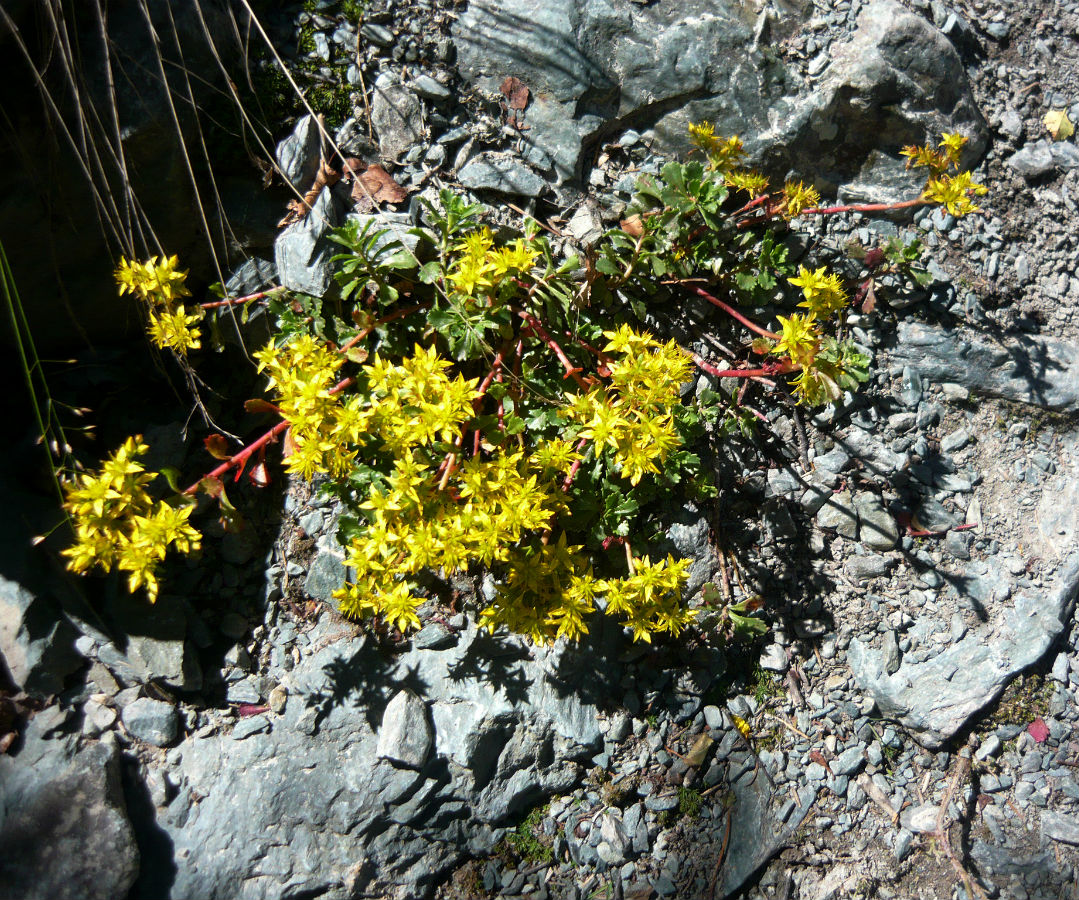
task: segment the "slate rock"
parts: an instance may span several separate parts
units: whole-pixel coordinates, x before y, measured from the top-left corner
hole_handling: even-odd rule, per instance
[[[1058,170],[1069,170],[1079,167],[1079,148],[1069,142],[1054,142],[1043,139],[1026,145],[1007,160],[1007,164],[1030,181]]]
[[[380,154],[383,159],[393,161],[413,148],[422,144],[424,133],[421,104],[410,88],[398,81],[396,75],[385,71],[376,81],[373,87],[371,99],[371,120],[379,139]]]
[[[106,900],[128,896],[139,872],[139,851],[127,813],[120,780],[119,755],[115,741],[93,742],[73,756],[62,742],[29,739],[18,756],[0,756],[0,892],[11,897],[69,900]]]
[[[547,183],[519,160],[492,152],[483,152],[467,162],[457,174],[462,186],[472,190],[487,190],[509,195],[532,197],[539,197]]]
[[[298,119],[292,133],[277,145],[275,156],[279,165],[287,180],[303,195],[312,187],[319,166],[320,134],[317,119],[308,113]]]
[[[858,517],[850,491],[843,491],[832,494],[815,515],[818,527],[836,530],[839,535],[853,540],[857,537],[858,529]]]
[[[333,283],[330,257],[340,249],[326,238],[328,231],[340,223],[340,213],[333,191],[327,187],[320,194],[312,208],[304,218],[288,226],[274,241],[274,256],[280,283],[289,290],[317,296],[325,296]]]
[[[426,707],[422,700],[412,691],[402,690],[396,694],[387,707],[383,715],[377,750],[378,756],[407,767],[420,768],[426,760],[433,744],[433,734]]]
[[[1046,810],[1041,813],[1040,821],[1041,831],[1044,836],[1056,841],[1079,846],[1079,823],[1073,815],[1064,815],[1059,812]]]
[[[1061,339],[1020,334],[1006,338],[984,337],[969,329],[958,331],[922,323],[904,320],[898,324],[897,345],[890,355],[892,364],[915,366],[931,380],[957,383],[975,392],[1064,412],[1079,410],[1079,347]]]
[[[84,660],[74,647],[77,633],[56,602],[47,597],[36,595],[16,582],[0,576],[0,653],[14,682],[29,694],[40,696],[59,693],[63,690],[65,677],[83,664]]]
[[[124,707],[121,718],[126,729],[136,738],[150,744],[160,747],[168,746],[176,739],[179,728],[179,717],[176,707],[172,704],[150,698],[140,698]]]
[[[126,643],[124,662],[138,673],[137,679],[140,683],[159,681],[168,686],[192,691],[201,689],[203,677],[197,651],[187,637],[188,606],[167,595],[152,606],[141,597],[122,592],[111,597],[105,607],[106,616],[120,634],[125,635]]]
[[[881,651],[874,651],[857,638],[851,640],[846,659],[857,682],[873,699],[885,717],[897,719],[925,748],[938,749],[963,727],[966,722],[995,699],[1014,676],[1039,660],[1060,634],[1079,585],[1079,554],[1074,554],[1060,566],[1054,585],[1049,590],[1016,592],[1009,604],[996,617],[992,634],[974,630],[927,661],[913,662],[905,658],[894,672],[888,673]]]
[[[876,495],[868,493],[860,493],[854,499],[854,507],[857,514],[859,525],[858,535],[861,542],[871,549],[885,551],[893,549],[898,542],[898,527],[895,519],[888,511]]]
[[[344,587],[347,576],[347,570],[344,561],[343,548],[335,549],[321,549],[313,559],[308,570],[304,584],[305,593],[311,597],[329,603],[336,603],[333,597],[333,592]]]

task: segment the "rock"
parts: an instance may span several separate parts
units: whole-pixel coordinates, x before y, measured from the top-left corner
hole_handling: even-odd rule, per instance
[[[127,813],[120,778],[119,754],[114,740],[91,743],[75,755],[61,742],[29,739],[18,756],[0,756],[0,848],[0,882],[4,896],[105,900],[128,896],[139,872],[139,851]]]
[[[896,565],[897,561],[878,554],[872,554],[864,556],[851,556],[844,561],[844,570],[859,582],[865,582],[885,575]]]
[[[448,100],[452,95],[451,90],[428,75],[421,75],[411,82],[409,86],[414,93],[421,97],[436,101]]]
[[[404,690],[395,695],[384,712],[377,748],[378,756],[407,767],[420,769],[430,752],[433,742],[433,734],[426,707],[421,699],[411,691]]]
[[[330,603],[335,603],[333,592],[344,587],[348,575],[344,560],[343,548],[320,550],[312,561],[306,576],[303,589],[308,596]]]
[[[878,497],[874,494],[860,493],[854,499],[854,507],[858,518],[859,526],[858,534],[861,542],[871,549],[886,551],[893,549],[898,542],[898,528],[895,518],[886,510]]]
[[[168,746],[176,739],[179,728],[179,718],[175,705],[149,698],[140,698],[127,705],[122,712],[122,720],[125,727],[132,736],[147,743],[160,747]]]
[[[15,684],[29,694],[40,696],[61,693],[65,677],[81,666],[85,661],[75,648],[76,631],[55,601],[35,595],[19,584],[0,575],[0,653]]]
[[[1068,170],[1079,167],[1079,148],[1069,142],[1053,142],[1043,139],[1025,146],[1008,159],[1006,163],[1030,181],[1059,169]]]
[[[847,776],[856,774],[862,767],[865,761],[865,755],[862,746],[853,746],[842,752],[830,765],[834,775]]]
[[[884,716],[899,720],[923,746],[937,750],[974,715],[994,700],[1017,673],[1037,662],[1057,638],[1079,582],[1079,555],[1074,555],[1062,565],[1052,590],[1016,592],[1011,603],[995,617],[993,633],[972,632],[927,661],[915,662],[905,659],[894,672],[888,672],[881,651],[873,651],[857,638],[851,641],[846,659],[858,684],[871,695]]]
[[[892,364],[917,366],[921,373],[933,380],[955,382],[975,392],[1064,412],[1079,410],[1079,348],[1061,339],[1020,334],[1004,339],[984,337],[969,329],[959,332],[904,319],[898,324],[896,348],[891,353]]]
[[[255,715],[241,718],[232,729],[231,736],[233,740],[240,741],[257,734],[268,732],[272,725],[265,715]]]
[[[699,10],[676,4],[615,5],[595,0],[482,0],[470,4],[453,28],[461,75],[470,83],[493,94],[509,70],[532,89],[533,101],[525,112],[525,139],[552,159],[558,181],[585,182],[589,148],[648,121],[658,151],[682,156],[690,148],[685,128],[690,121],[715,121],[729,134],[741,134],[754,161],[784,173],[791,168],[818,173],[834,185],[855,181],[869,186],[881,171],[899,172],[899,158],[870,157],[884,134],[936,138],[943,130],[975,134],[973,154],[983,146],[985,128],[971,96],[963,66],[950,42],[930,25],[889,0],[865,4],[852,39],[817,57],[813,86],[801,86],[775,58],[760,53],[754,40],[754,20],[729,5],[705,4]],[[789,9],[792,29],[810,15],[803,5]]]
[[[327,188],[322,191],[309,213],[302,219],[288,226],[274,241],[274,255],[280,283],[289,290],[321,297],[327,293],[333,283],[331,266],[329,260],[340,248],[325,237],[328,231],[340,223],[339,209],[333,191]]]
[[[789,663],[786,653],[780,645],[772,643],[765,647],[761,654],[759,662],[762,669],[783,674],[787,670]]]
[[[903,810],[901,820],[903,827],[916,834],[932,832],[936,830],[936,822],[940,807],[932,804],[924,804],[916,807],[909,807]]]
[[[168,686],[183,690],[199,690],[202,686],[202,673],[196,649],[187,638],[187,625],[189,606],[167,595],[151,607],[142,597],[120,592],[110,598],[105,607],[106,616],[117,632],[126,636],[126,652],[123,663],[134,668],[137,682],[159,681]]]
[[[858,520],[852,497],[849,491],[833,493],[816,514],[816,522],[819,528],[833,529],[841,536],[853,540],[857,537],[858,529]]]
[[[303,195],[312,187],[319,166],[320,134],[319,126],[316,118],[309,114],[301,117],[297,122],[292,133],[277,145],[275,156],[278,164],[288,181]]]
[[[83,715],[82,734],[88,737],[96,737],[113,726],[117,719],[116,711],[93,700],[88,700],[83,706]]]
[[[1041,813],[1040,823],[1042,834],[1053,840],[1079,846],[1079,822],[1071,815],[1065,815],[1055,811],[1046,810]]]
[[[364,23],[360,29],[361,36],[377,46],[385,48],[391,46],[394,41],[394,35],[392,30],[383,25],[375,23]]]
[[[538,197],[544,190],[546,182],[518,160],[491,152],[484,152],[469,160],[458,174],[461,185],[472,190],[489,190],[504,194],[531,197]]]
[[[380,156],[385,160],[393,161],[422,143],[424,135],[421,104],[409,87],[400,83],[392,73],[384,72],[376,81],[372,91],[371,104],[371,120],[379,139]]]

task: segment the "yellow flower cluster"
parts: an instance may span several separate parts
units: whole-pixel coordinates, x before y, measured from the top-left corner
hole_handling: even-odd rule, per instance
[[[798,276],[787,279],[792,284],[801,288],[805,299],[797,305],[807,308],[813,313],[823,319],[844,308],[848,300],[847,294],[837,274],[828,274],[825,266],[812,271],[804,266],[800,266]]]
[[[420,625],[416,611],[424,599],[416,594],[411,578],[426,569],[440,569],[448,575],[462,570],[475,560],[487,565],[508,559],[510,549],[526,532],[545,529],[564,502],[555,485],[542,483],[537,476],[524,474],[523,452],[499,453],[490,458],[473,457],[445,484],[441,483],[438,467],[427,461],[423,451],[407,449],[395,460],[394,471],[381,487],[373,487],[361,507],[369,512],[369,526],[350,544],[345,564],[354,571],[354,581],[335,593],[343,613],[358,617],[379,613],[402,630]]]
[[[597,598],[604,596],[606,613],[623,618],[634,639],[650,642],[652,633],[666,632],[676,636],[694,619],[697,611],[682,607],[681,591],[688,576],[689,561],[670,558],[652,564],[647,557],[633,560],[633,572],[622,579],[596,579],[581,546],[568,545],[564,532],[557,543],[540,543],[523,547],[510,557],[509,577],[499,587],[494,601],[480,615],[480,625],[492,631],[503,625],[518,633],[527,634],[537,643],[546,643],[563,636],[572,641],[589,632],[585,619],[595,611]]]
[[[768,186],[768,178],[754,170],[735,168],[745,157],[744,145],[740,137],[736,136],[725,138],[717,136],[711,123],[702,122],[689,124],[688,131],[691,143],[706,154],[709,168],[722,173],[728,186],[747,192],[752,199],[765,193]]]
[[[784,187],[781,204],[782,215],[788,220],[797,217],[805,210],[819,207],[821,200],[820,194],[812,186],[806,187],[802,181],[795,183],[789,180]]]
[[[787,355],[794,365],[807,368],[812,365],[820,346],[820,332],[814,312],[806,314],[793,314],[789,317],[776,316],[781,325],[780,339],[770,352],[779,355]]]
[[[178,258],[174,256],[167,258],[154,256],[146,262],[128,261],[122,257],[115,274],[121,296],[128,292],[147,303],[149,320],[148,333],[154,344],[162,349],[170,349],[183,357],[189,349],[198,349],[201,345],[201,337],[197,326],[203,316],[203,310],[197,306],[190,312],[177,300],[191,295],[185,284],[187,273],[178,271]]]
[[[138,459],[148,451],[140,436],[130,437],[104,464],[100,472],[82,474],[73,482],[66,483],[64,507],[73,519],[76,542],[62,553],[68,557],[68,569],[82,574],[97,566],[107,572],[114,567],[128,573],[128,585],[131,592],[143,586],[151,603],[155,601],[159,590],[157,571],[170,545],[186,555],[200,547],[200,535],[188,522],[194,503],[176,506],[152,499],[145,488],[158,474],[146,471]]]
[[[987,194],[987,187],[973,181],[970,171],[959,171],[961,151],[969,139],[963,135],[944,133],[938,149],[927,146],[911,145],[903,148],[901,155],[908,157],[907,168],[923,167],[929,170],[929,178],[921,196],[924,201],[942,204],[951,215],[959,217],[981,210],[973,203],[972,196]],[[954,174],[948,174],[949,169],[955,169]]]
[[[636,486],[646,472],[659,473],[658,464],[680,443],[674,427],[671,409],[678,402],[681,386],[690,379],[693,369],[691,358],[673,341],[663,344],[624,325],[616,331],[604,332],[609,341],[604,350],[620,354],[621,358],[610,364],[610,384],[605,388],[597,387],[581,395],[571,396],[566,416],[581,427],[577,436],[592,442],[597,457],[609,449],[623,476]]]
[[[511,246],[495,247],[493,237],[489,228],[485,227],[466,236],[454,249],[458,255],[449,270],[447,277],[455,292],[471,299],[489,295],[508,274],[526,274],[533,268],[539,255],[538,251],[531,247],[525,239],[517,237]]]

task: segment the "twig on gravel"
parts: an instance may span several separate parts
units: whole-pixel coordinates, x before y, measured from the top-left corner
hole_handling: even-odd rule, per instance
[[[947,810],[959,786],[969,772],[971,764],[969,748],[964,748],[960,753],[952,779],[946,791],[938,812],[935,829],[930,835],[939,841],[954,870],[962,881],[968,897],[976,897],[980,900],[987,900],[987,894],[974,880],[952,848],[948,829],[951,823],[947,821]]]
[[[862,789],[892,820],[893,825],[899,818],[899,812],[894,809],[886,796],[874,782],[864,773],[857,778],[857,783]]]

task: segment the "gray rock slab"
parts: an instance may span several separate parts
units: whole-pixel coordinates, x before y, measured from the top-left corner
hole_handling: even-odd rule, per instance
[[[380,154],[383,159],[392,161],[422,143],[424,134],[422,105],[409,86],[400,83],[392,73],[386,72],[379,76],[374,85],[371,98],[371,120],[379,139]]]
[[[458,176],[462,185],[472,190],[487,190],[509,195],[532,197],[540,196],[546,186],[545,181],[518,159],[491,152],[483,152],[468,161],[459,171]]]
[[[1054,142],[1044,139],[1026,145],[1008,159],[1006,163],[1026,178],[1032,180],[1059,170],[1069,170],[1079,167],[1079,148],[1069,142]]]
[[[179,727],[179,717],[175,705],[146,697],[134,700],[123,709],[121,717],[125,728],[136,738],[158,747],[168,746],[176,739]]]
[[[329,260],[340,248],[326,239],[327,232],[340,223],[340,215],[333,191],[327,187],[320,194],[312,208],[304,218],[288,226],[274,241],[274,257],[281,285],[290,290],[317,296],[325,295],[332,284],[332,270]]]
[[[833,529],[840,535],[852,540],[857,537],[858,529],[858,519],[852,496],[849,491],[842,491],[831,495],[827,501],[821,506],[816,515],[816,522],[819,527]]]
[[[1072,609],[1079,584],[1079,555],[1072,555],[1060,568],[1053,585],[1043,593],[1031,588],[1016,593],[990,629],[977,629],[925,662],[903,661],[892,675],[886,671],[881,651],[871,649],[859,639],[852,640],[846,657],[857,682],[872,697],[884,715],[899,720],[921,745],[937,750],[974,715],[994,700],[1017,674],[1040,659],[1058,636]]]
[[[30,736],[18,756],[0,755],[0,860],[0,892],[9,897],[46,897],[67,900],[107,900],[127,896],[139,873],[139,852],[128,816],[120,780],[119,753],[114,740],[91,743],[78,753],[72,753],[72,744]]]
[[[403,690],[396,694],[385,709],[377,745],[377,756],[408,767],[419,769],[426,760],[433,743],[432,729],[425,703],[413,691]]]
[[[893,549],[898,542],[899,535],[896,520],[883,505],[881,501],[875,494],[861,493],[854,497],[854,504],[859,524],[859,540],[870,549],[885,551]]]
[[[1053,840],[1079,846],[1079,822],[1074,815],[1065,815],[1059,812],[1046,810],[1041,813],[1040,821],[1041,831],[1044,836]]]
[[[0,652],[15,683],[29,694],[42,696],[62,692],[65,678],[85,662],[75,648],[76,631],[61,610],[59,604],[45,596],[38,596],[16,582],[0,576]]]
[[[934,381],[946,381],[959,384],[974,392],[1066,412],[1079,409],[1079,347],[1058,338],[1021,335],[998,339],[969,330],[957,331],[911,321],[900,321],[897,332],[897,347],[889,354],[892,364],[916,366],[923,375]]]
[[[301,117],[297,122],[292,133],[277,145],[275,156],[278,164],[287,180],[299,191],[303,193],[310,189],[318,170],[319,162],[320,133],[318,123],[315,117],[309,114]]]
[[[881,185],[883,175],[890,175],[896,192],[905,197],[918,185],[902,188],[902,160],[879,153],[882,135],[920,135],[936,141],[943,130],[973,134],[972,156],[984,146],[985,126],[972,97],[963,66],[951,42],[939,31],[892,0],[875,0],[864,6],[851,40],[831,47],[827,66],[811,85],[804,85],[773,57],[760,52],[754,39],[755,15],[737,5],[699,0],[683,3],[637,5],[590,0],[481,0],[471,3],[452,28],[460,70],[466,81],[493,94],[509,71],[531,87],[534,100],[525,112],[525,139],[552,160],[558,180],[586,181],[587,148],[598,141],[648,127],[657,150],[682,156],[689,148],[686,127],[690,121],[711,120],[723,134],[742,134],[752,158],[767,167],[815,172],[832,184]],[[804,6],[786,9],[791,28],[797,28],[812,12]]]

